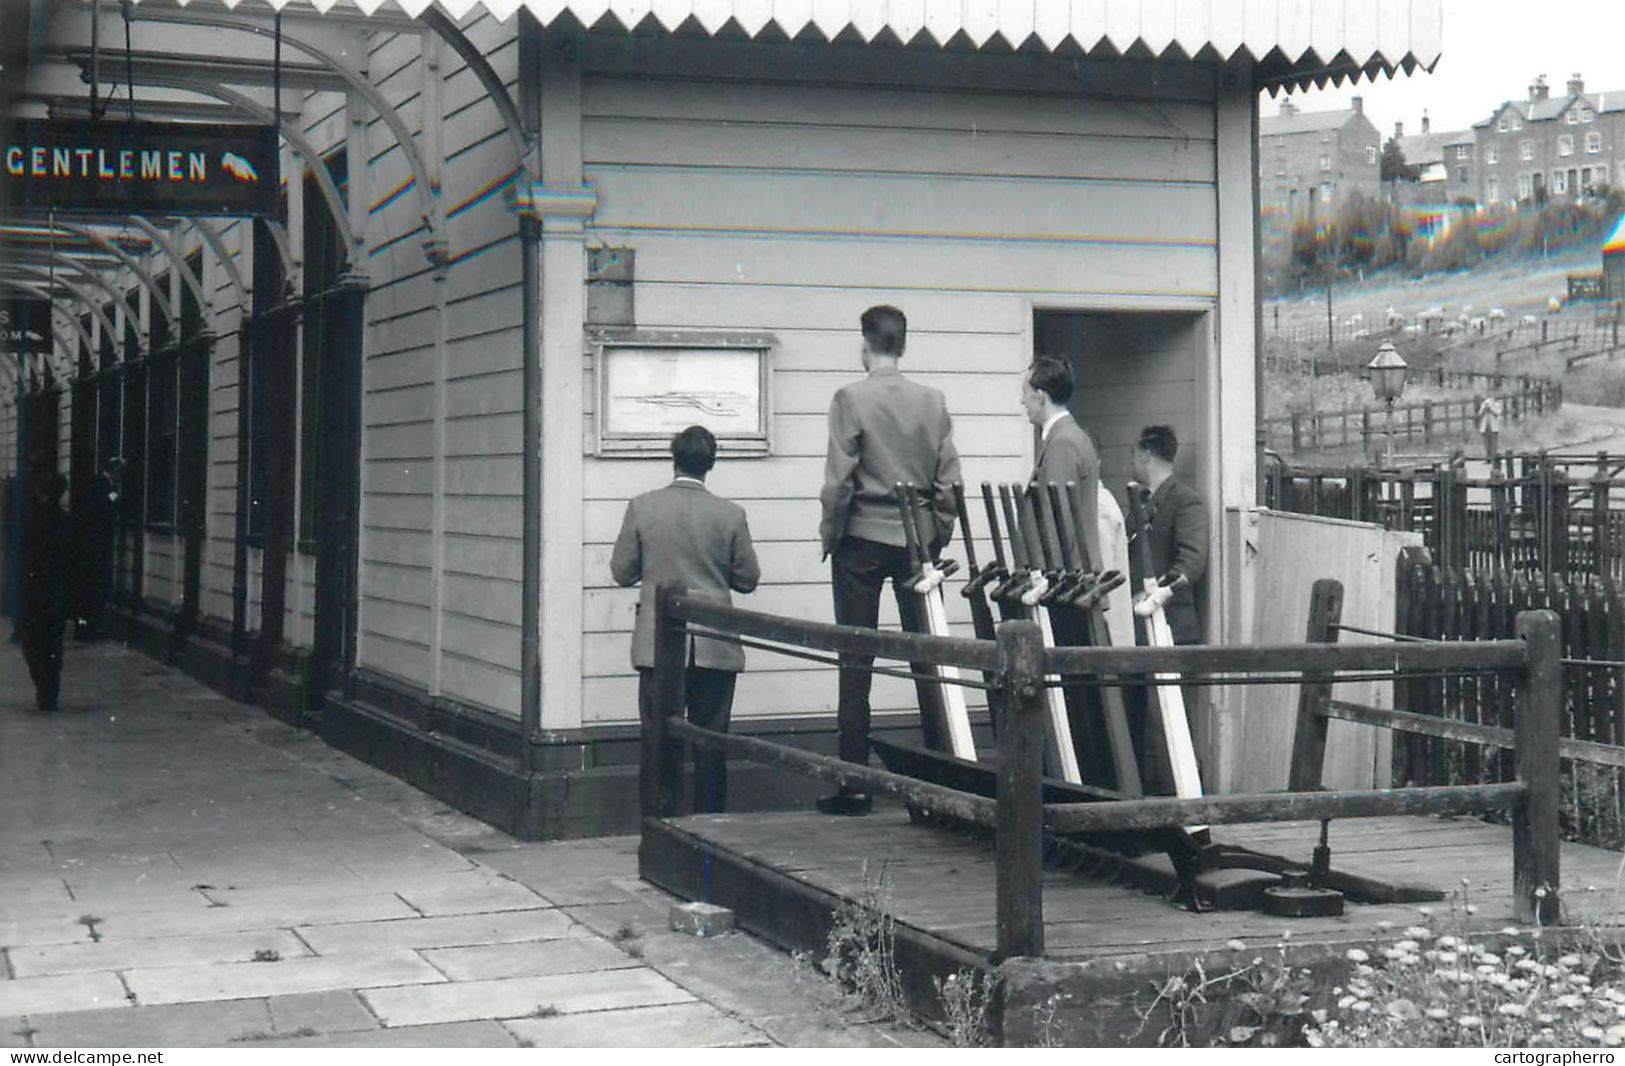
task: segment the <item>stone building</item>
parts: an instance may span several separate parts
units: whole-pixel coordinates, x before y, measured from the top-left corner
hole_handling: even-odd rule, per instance
[[[1487,119],[1473,125],[1479,166],[1478,199],[1481,205],[1492,206],[1588,195],[1605,186],[1625,185],[1625,90],[1588,92],[1578,72],[1567,81],[1564,96],[1552,97],[1544,75],[1531,82],[1526,99],[1504,101]]]
[[[1282,98],[1278,114],[1259,119],[1259,173],[1261,210],[1284,220],[1286,225],[1318,215],[1333,214],[1356,191],[1375,200],[1380,192],[1381,134],[1364,114],[1362,96],[1353,96],[1351,109],[1301,113],[1289,98]]]

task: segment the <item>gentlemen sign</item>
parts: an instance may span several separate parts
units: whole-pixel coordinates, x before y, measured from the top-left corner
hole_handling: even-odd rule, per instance
[[[0,150],[0,210],[18,212],[46,210],[183,215],[272,215],[276,212],[278,188],[278,140],[274,127],[94,120],[21,120],[6,125],[8,133]]]
[[[32,298],[13,297],[0,300],[0,353],[17,354],[50,353],[52,348],[51,306],[48,300]]]

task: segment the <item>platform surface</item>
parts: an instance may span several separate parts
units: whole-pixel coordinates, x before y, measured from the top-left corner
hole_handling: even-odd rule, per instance
[[[870,818],[838,818],[800,812],[692,816],[670,820],[670,827],[715,849],[849,900],[863,898],[867,886],[877,887],[896,920],[976,954],[991,954],[995,941],[994,912],[995,854],[990,844],[939,828],[911,824],[902,809],[878,809]],[[1071,871],[1052,870],[1043,879],[1047,958],[1069,961],[1208,949],[1236,938],[1258,946],[1274,945],[1289,928],[1294,940],[1348,940],[1372,935],[1383,920],[1401,928],[1423,920],[1417,904],[1350,904],[1341,917],[1280,918],[1253,911],[1189,912],[1134,887]],[[1394,817],[1334,821],[1330,836],[1334,867],[1392,883],[1430,885],[1446,892],[1464,890],[1475,911],[1467,923],[1476,928],[1499,928],[1512,923],[1512,828],[1468,818]],[[1563,892],[1569,920],[1610,921],[1625,916],[1625,896],[1615,892],[1621,854],[1567,843],[1562,848]],[[1320,832],[1318,821],[1215,827],[1215,840],[1307,862]],[[1457,899],[1428,904],[1434,929],[1453,922],[1452,907],[1463,904]]]

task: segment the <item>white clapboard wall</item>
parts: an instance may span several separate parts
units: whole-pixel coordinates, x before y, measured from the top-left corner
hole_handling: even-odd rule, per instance
[[[582,132],[587,180],[600,194],[588,240],[636,249],[636,314],[639,327],[768,330],[780,341],[773,355],[773,456],[720,461],[711,488],[746,507],[764,571],[761,589],[740,601],[753,608],[816,620],[833,620],[829,576],[816,539],[828,404],[836,389],[860,376],[857,316],[870,303],[893,302],[910,316],[910,344],[903,372],[946,392],[967,483],[1026,477],[1032,434],[1019,409],[1020,371],[1034,355],[1032,308],[1050,303],[1129,308],[1171,299],[1211,299],[1216,283],[1212,85],[1175,73],[1173,82],[1105,72],[1084,85],[1066,64],[986,57],[967,67],[951,57],[889,53],[883,65],[842,50],[639,39],[636,44],[595,42],[585,56]],[[607,561],[628,497],[664,483],[671,474],[662,460],[588,459],[584,505],[583,716],[589,721],[635,721],[635,682],[627,655],[636,592],[612,586]],[[752,651],[734,709],[740,717],[828,713],[835,705],[835,671]],[[916,707],[911,683],[876,678],[873,704],[878,712]],[[952,581],[948,601],[957,629],[969,635],[968,615]],[[583,434],[592,441],[591,360]],[[886,597],[882,624],[895,624],[895,611]]]

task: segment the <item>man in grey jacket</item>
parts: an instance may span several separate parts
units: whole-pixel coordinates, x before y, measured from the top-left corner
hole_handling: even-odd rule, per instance
[[[1067,363],[1052,357],[1040,357],[1034,361],[1023,380],[1023,408],[1029,420],[1040,432],[1031,479],[1043,486],[1053,483],[1064,487],[1069,482],[1077,483],[1084,512],[1083,528],[1079,532],[1087,543],[1091,567],[1102,567],[1098,512],[1099,459],[1093,441],[1072,415],[1068,406],[1074,394],[1074,376]]]
[[[902,377],[897,366],[906,346],[907,318],[897,308],[880,304],[863,312],[861,361],[868,377],[838,389],[831,403],[820,534],[824,554],[831,559],[835,621],[839,624],[877,627],[881,586],[890,578],[904,629],[917,632],[925,630],[917,598],[903,587],[912,569],[895,494],[896,483],[913,483],[929,495],[934,528],[930,548],[934,556],[951,536],[954,518],[951,484],[960,478],[959,458],[952,439],[952,425],[942,393]],[[840,758],[866,765],[869,757],[871,659],[843,656],[839,672],[838,721]],[[818,801],[818,810],[831,814],[867,815],[871,802],[866,792],[846,790]],[[940,694],[925,684],[918,686],[922,709]]]
[[[682,431],[670,442],[676,474],[671,484],[631,499],[609,563],[614,580],[623,587],[642,582],[633,635],[631,659],[639,674],[639,709],[645,731],[658,711],[654,675],[654,599],[660,584],[673,581],[685,585],[691,593],[731,603],[730,590],[749,594],[759,583],[760,571],[744,509],[709,492],[703,482],[716,461],[717,441],[706,428],[695,425]],[[685,698],[688,720],[699,727],[724,732],[728,729],[737,675],[744,667],[744,653],[737,645],[691,636],[685,676]],[[720,752],[704,751],[695,754],[694,811],[706,814],[726,809],[726,758]],[[676,794],[680,781],[666,782],[668,794]],[[655,782],[641,782],[647,796]]]

